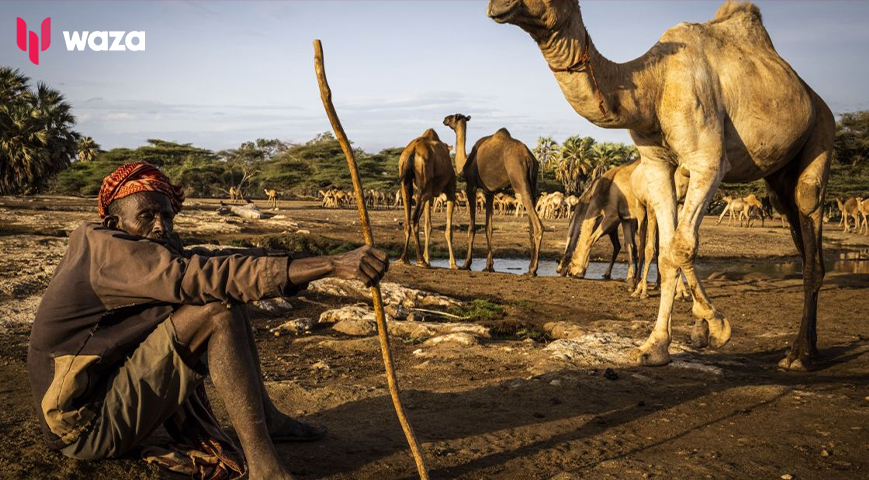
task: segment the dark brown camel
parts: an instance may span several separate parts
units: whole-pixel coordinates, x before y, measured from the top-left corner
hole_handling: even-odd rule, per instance
[[[455,269],[456,265],[452,245],[452,217],[456,196],[456,178],[447,145],[441,142],[436,132],[432,129],[428,129],[419,137],[411,141],[401,154],[399,161],[399,176],[400,190],[404,206],[405,222],[404,226],[405,240],[403,251],[397,263],[406,264],[410,237],[413,232],[416,248],[416,262],[418,266],[429,267],[429,243],[431,232],[431,212],[432,200],[442,193],[447,195],[447,216],[445,233],[450,259],[450,268]],[[425,223],[425,248],[423,253],[420,246],[419,231],[419,221],[424,208],[426,214]],[[414,185],[417,189],[412,214],[410,196],[414,191]]]
[[[445,117],[444,123],[456,132],[456,169],[464,176],[468,198],[475,198],[477,189],[481,189],[485,195],[487,252],[487,264],[484,271],[494,272],[492,242],[492,220],[494,196],[511,186],[516,194],[520,197],[529,217],[529,235],[531,246],[531,260],[527,274],[536,275],[540,248],[542,240],[543,226],[536,212],[536,185],[539,166],[536,159],[524,143],[512,138],[507,130],[502,128],[492,135],[478,140],[467,157],[465,153],[466,133],[466,123],[472,118],[458,113]],[[473,245],[475,234],[476,207],[469,202],[469,210],[470,220],[468,234],[469,241],[466,260],[461,269],[470,269],[472,261]]]

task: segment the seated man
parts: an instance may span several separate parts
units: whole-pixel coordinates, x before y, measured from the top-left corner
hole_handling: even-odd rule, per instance
[[[233,478],[248,472],[250,479],[291,479],[277,457],[273,441],[303,441],[321,437],[326,430],[299,423],[277,410],[264,387],[257,352],[245,306],[246,302],[293,294],[313,280],[328,276],[360,280],[369,285],[379,282],[389,265],[385,253],[366,246],[345,254],[292,260],[287,254],[256,250],[212,251],[206,249],[184,250],[173,230],[173,219],[184,201],[183,189],[175,186],[156,168],[142,161],[123,166],[104,179],[99,198],[100,223],[85,223],[71,233],[67,253],[58,265],[37,312],[30,339],[28,369],[40,423],[50,447],[77,459],[101,459],[125,455],[164,422],[172,438],[185,444],[181,452],[165,449],[154,454],[164,465],[202,477]],[[244,458],[214,420],[201,384],[207,371],[224,403],[243,449]]]

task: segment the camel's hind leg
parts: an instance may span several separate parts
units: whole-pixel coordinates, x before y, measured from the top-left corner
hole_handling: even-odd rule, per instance
[[[413,211],[411,222],[416,249],[416,266],[427,267],[429,266],[422,251],[419,233],[419,223],[427,203],[431,201],[430,196],[424,196],[420,191],[416,198],[416,204]]]
[[[780,369],[803,371],[810,368],[813,360],[817,355],[817,312],[818,296],[825,273],[822,251],[822,209],[832,155],[833,128],[822,129],[818,128],[792,164],[766,179],[782,203],[791,226],[791,232],[795,243],[803,258],[804,304],[801,326],[788,354],[779,364]],[[833,120],[828,111],[826,121],[832,126]]]
[[[642,220],[640,229],[640,233],[643,244],[643,269],[638,283],[631,297],[648,298],[648,276],[651,264],[657,254],[657,222],[653,208],[646,208],[645,216]]]
[[[425,219],[424,242],[424,259],[426,264],[430,266],[430,242],[432,226],[432,222],[431,218],[432,214],[432,200],[426,201],[424,212]]]
[[[404,229],[405,239],[403,249],[401,255],[396,263],[399,264],[406,264],[408,260],[408,252],[410,240],[412,233],[411,208],[410,195],[412,192],[412,183],[402,181],[400,185],[400,191],[404,209]]]
[[[529,189],[525,189],[520,192],[521,196],[521,202],[528,214],[529,226],[529,239],[531,247],[531,258],[527,273],[532,276],[537,274],[540,250],[542,242],[543,230],[543,225],[534,208],[534,197]]]
[[[618,255],[621,249],[621,244],[618,237],[618,229],[614,229],[608,234],[612,244],[613,248],[612,256],[607,269],[602,276],[602,278],[607,280],[611,279],[612,271]]]
[[[493,230],[493,216],[494,196],[490,194],[486,194],[485,211],[485,222],[487,246],[487,261],[486,266],[483,271],[490,272],[494,272],[494,264],[492,240]]]
[[[476,205],[476,189],[473,185],[472,181],[468,179],[466,191],[468,202],[467,202],[469,214],[468,237],[468,243],[466,259],[461,269],[464,270],[470,270],[472,262],[473,246],[475,237]]]

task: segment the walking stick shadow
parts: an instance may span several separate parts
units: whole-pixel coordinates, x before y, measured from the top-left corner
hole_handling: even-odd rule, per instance
[[[545,479],[566,469],[574,471],[590,470],[602,461],[618,459],[677,441],[691,433],[722,424],[738,416],[770,408],[794,390],[837,388],[844,383],[869,388],[869,376],[846,373],[824,373],[795,374],[774,371],[773,366],[783,352],[779,350],[741,356],[742,363],[732,362],[734,355],[721,354],[703,355],[705,363],[723,365],[724,375],[716,376],[705,372],[665,367],[660,369],[636,368],[618,369],[619,381],[605,380],[601,374],[591,375],[588,368],[559,370],[531,380],[516,379],[460,392],[403,391],[409,414],[430,463],[432,478],[494,478],[507,464],[526,465]],[[299,478],[416,479],[413,462],[407,455],[404,440],[387,395],[381,394],[375,397],[349,402],[313,415],[311,420],[328,425],[331,434],[317,444],[280,445],[277,450]],[[821,372],[853,361],[869,352],[869,342],[859,341],[822,350]],[[661,418],[671,419],[665,434],[649,440],[633,433],[639,427],[661,422]],[[600,439],[603,433],[620,439],[617,446]],[[540,460],[557,453],[557,463]],[[604,450],[603,455],[589,455],[587,450]],[[714,404],[716,408],[699,408],[698,403]]]

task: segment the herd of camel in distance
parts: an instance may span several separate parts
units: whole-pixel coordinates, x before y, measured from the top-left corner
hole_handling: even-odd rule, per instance
[[[528,274],[536,274],[543,229],[540,216],[565,215],[573,201],[567,245],[557,270],[563,275],[584,276],[592,243],[607,234],[619,251],[617,228],[621,226],[628,253],[628,280],[637,295],[644,295],[648,265],[657,252],[660,298],[657,318],[649,338],[630,354],[636,364],[649,366],[669,364],[673,307],[677,295],[692,299],[695,320],[690,343],[697,348],[721,348],[732,336],[728,316],[714,307],[694,269],[700,224],[720,184],[765,180],[769,196],[763,201],[755,197],[727,198],[726,214],[750,224],[752,210],[768,215],[777,212],[788,226],[803,263],[804,304],[798,333],[778,367],[792,372],[811,369],[817,357],[817,305],[824,276],[822,228],[829,211],[824,201],[835,139],[835,119],[829,107],[778,54],[764,26],[759,8],[750,2],[726,1],[708,23],[681,23],[666,31],[643,56],[625,63],[615,63],[599,52],[588,33],[577,1],[527,0],[488,0],[487,15],[497,23],[517,25],[534,39],[569,104],[578,114],[599,127],[628,130],[640,154],[640,160],[613,168],[599,177],[575,200],[552,194],[537,198],[538,163],[531,151],[503,128],[473,144],[470,153],[466,153],[466,125],[472,117],[461,114],[448,115],[442,122],[456,134],[455,166],[448,148],[431,128],[409,143],[399,158],[399,196],[404,209],[404,246],[399,262],[407,262],[410,238],[415,241],[417,263],[427,267],[432,205],[440,197],[446,209],[445,234],[452,268],[457,268],[452,246],[452,216],[457,203],[467,205],[469,215],[467,256],[461,268],[470,269],[478,202],[484,210],[488,252],[486,270],[493,271],[492,218],[498,204],[500,212],[521,208],[528,214],[531,257]],[[845,231],[868,230],[869,199],[837,200]],[[349,195],[338,190],[323,192],[324,206],[346,206]],[[419,221],[425,212],[425,253],[419,242]],[[388,205],[386,194],[369,194],[373,206]],[[465,192],[456,192],[456,171],[466,180]],[[511,187],[516,197],[499,196]]]

